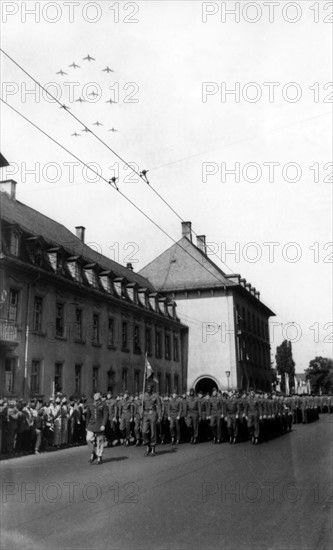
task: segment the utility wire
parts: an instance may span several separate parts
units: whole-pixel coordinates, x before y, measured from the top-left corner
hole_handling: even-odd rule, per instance
[[[138,206],[128,197],[116,187],[109,182],[103,175],[99,173],[90,166],[83,161],[77,156],[42,129],[36,124],[21,113],[2,98],[0,97],[1,102],[5,104],[17,114],[25,120],[53,142],[95,174],[101,179],[111,186],[115,190],[145,217],[170,239],[180,248],[186,253],[194,260],[212,276],[221,284],[223,284],[220,278],[217,277],[214,273],[209,270],[194,256],[185,248],[178,242],[165,230],[155,221]]]

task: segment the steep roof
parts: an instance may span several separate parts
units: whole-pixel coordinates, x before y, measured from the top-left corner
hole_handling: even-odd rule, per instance
[[[155,287],[147,279],[105,256],[95,251],[84,243],[63,225],[28,206],[16,200],[11,199],[5,192],[0,192],[0,215],[3,220],[9,223],[18,225],[26,232],[34,236],[42,236],[45,241],[52,246],[61,246],[73,255],[82,256],[87,262],[99,264],[103,269],[113,271],[118,277],[124,277],[130,282],[137,283],[140,287],[144,287],[152,292],[156,292]]]
[[[168,249],[142,269],[139,273],[151,281],[154,286],[161,292],[165,292],[174,290],[224,287],[238,286],[234,282],[227,278],[223,271],[211,261],[209,257],[205,254],[186,237],[184,237]]]

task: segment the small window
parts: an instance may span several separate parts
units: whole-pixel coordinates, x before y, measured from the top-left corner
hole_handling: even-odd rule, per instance
[[[78,364],[75,364],[75,394],[79,395],[80,393],[81,395],[81,381],[82,365]]]
[[[123,321],[122,324],[122,348],[127,349],[128,339],[128,326],[126,321]]]
[[[36,394],[40,393],[40,375],[41,365],[40,361],[33,360],[32,362],[31,369],[30,386],[31,392],[32,394]]]
[[[138,354],[141,353],[140,338],[140,330],[139,325],[135,325],[134,328],[134,353]]]
[[[60,337],[64,337],[64,305],[57,302],[56,307],[56,336]]]
[[[62,373],[63,367],[62,363],[55,363],[54,378],[54,386],[55,392],[61,392],[62,390]]]
[[[152,354],[152,331],[150,327],[146,327],[145,336],[146,334],[146,351],[149,356]]]
[[[100,319],[98,314],[94,314],[93,317],[93,338],[92,343],[95,344],[99,344],[100,342]]]
[[[93,390],[95,393],[98,389],[99,375],[99,368],[98,366],[94,366],[93,369],[92,378],[92,382]]]
[[[5,361],[5,371],[4,388],[5,392],[13,392],[14,390],[14,380],[15,358],[6,358]]]
[[[114,345],[114,319],[110,317],[109,316],[108,323],[108,331],[107,342],[108,346],[113,347]]]
[[[15,289],[10,289],[9,294],[9,299],[8,316],[8,320],[11,321],[15,322],[17,321],[18,309],[18,300],[19,292]]]
[[[79,341],[83,341],[83,313],[81,309],[77,308],[76,310],[75,317],[75,339]]]
[[[33,320],[33,330],[35,331],[39,331],[39,333],[42,329],[42,311],[43,299],[40,297],[35,297],[34,301]]]

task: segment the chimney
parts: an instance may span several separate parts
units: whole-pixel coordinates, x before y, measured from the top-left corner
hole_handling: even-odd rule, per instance
[[[15,200],[16,198],[16,188],[17,182],[11,179],[7,180],[5,180],[0,182],[0,191],[3,192],[7,193],[10,197],[11,199]]]
[[[207,255],[206,238],[206,236],[204,235],[198,235],[197,238],[197,247],[206,255]]]
[[[182,227],[182,236],[185,237],[192,242],[192,238],[191,223],[190,221],[186,221],[188,222],[183,222],[181,223]]]
[[[76,235],[78,239],[79,238],[82,242],[84,242],[85,234],[85,227],[81,226],[77,226],[75,227],[76,231]]]
[[[126,266],[126,268],[132,271],[133,271],[133,267],[132,263],[127,263]]]

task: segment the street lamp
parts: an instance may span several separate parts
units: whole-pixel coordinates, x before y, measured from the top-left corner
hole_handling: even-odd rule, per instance
[[[228,392],[229,390],[229,385],[230,371],[225,371],[225,373],[227,377],[227,382]]]

